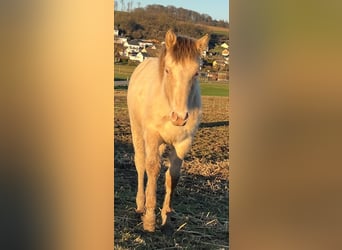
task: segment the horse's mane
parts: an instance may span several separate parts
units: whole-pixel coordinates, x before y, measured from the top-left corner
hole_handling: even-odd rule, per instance
[[[165,55],[169,52],[173,59],[176,63],[180,62],[184,62],[187,58],[192,60],[198,56],[199,56],[199,51],[196,45],[196,44],[195,40],[189,37],[181,36],[177,36],[177,39],[175,45],[169,50],[166,49],[165,44],[163,47],[160,54],[159,59],[159,63],[160,67],[159,69],[161,78],[163,76],[165,65]]]

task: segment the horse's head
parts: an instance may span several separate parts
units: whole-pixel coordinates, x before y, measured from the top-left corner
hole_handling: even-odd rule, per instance
[[[177,126],[182,126],[186,124],[189,114],[188,115],[189,97],[193,89],[193,85],[197,83],[197,78],[199,69],[200,57],[201,51],[206,48],[209,39],[208,34],[197,40],[188,37],[176,36],[173,31],[169,30],[166,34],[165,39],[165,47],[163,50],[160,58],[161,62],[161,74],[163,78],[166,93],[171,108],[170,117],[173,124]]]

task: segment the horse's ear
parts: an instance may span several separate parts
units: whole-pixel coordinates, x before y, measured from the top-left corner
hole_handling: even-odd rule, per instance
[[[167,31],[165,38],[165,44],[167,49],[170,49],[171,48],[176,44],[177,38],[176,34],[171,30],[171,29]]]
[[[198,50],[201,51],[205,50],[208,45],[209,39],[209,35],[207,34],[205,35],[196,41],[196,45]]]

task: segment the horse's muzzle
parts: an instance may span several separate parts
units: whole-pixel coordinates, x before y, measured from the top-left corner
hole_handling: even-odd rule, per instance
[[[171,115],[170,116],[172,124],[176,126],[183,126],[185,125],[187,121],[189,116],[187,111],[186,113],[184,117],[185,118],[180,117],[176,112],[171,112]]]

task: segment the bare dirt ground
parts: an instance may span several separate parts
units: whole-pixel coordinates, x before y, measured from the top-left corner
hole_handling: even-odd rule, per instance
[[[115,190],[114,211],[114,243],[115,249],[228,249],[229,223],[228,195],[229,191],[229,153],[228,136],[229,128],[228,97],[202,97],[203,109],[203,119],[194,141],[191,151],[185,159],[180,180],[177,186],[173,202],[174,213],[172,219],[175,230],[172,236],[166,236],[160,230],[160,211],[157,212],[157,228],[155,233],[145,233],[142,229],[141,219],[135,213],[135,200],[137,180],[133,159],[134,158],[126,100],[126,91],[115,91],[114,112],[115,153],[114,186]],[[158,181],[157,206],[161,207],[164,194],[164,174],[167,163],[163,161],[161,174]]]

